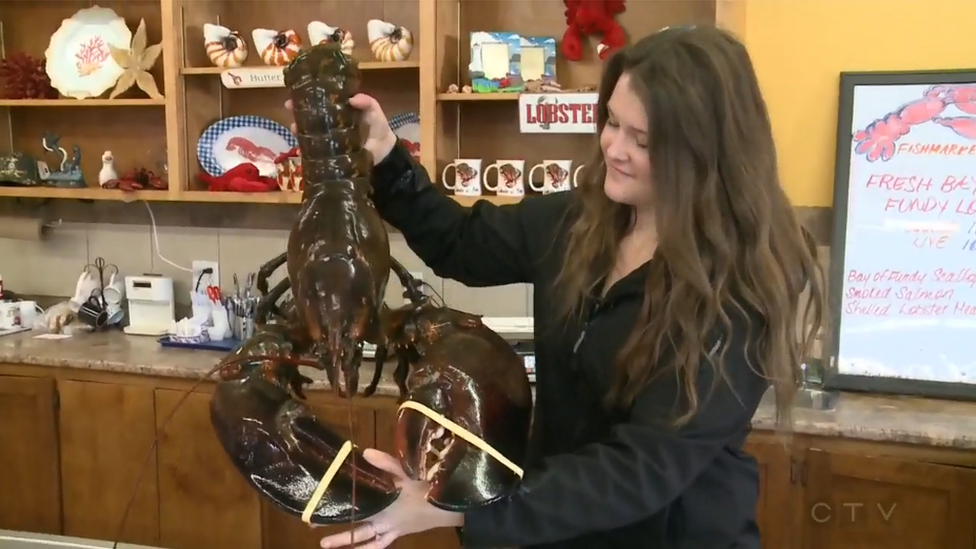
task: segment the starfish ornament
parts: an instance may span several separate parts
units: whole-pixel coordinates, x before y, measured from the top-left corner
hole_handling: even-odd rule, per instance
[[[136,85],[153,99],[163,99],[152,76],[149,72],[161,53],[162,43],[147,47],[146,27],[145,20],[142,19],[131,43],[129,50],[125,50],[108,44],[112,59],[124,70],[109,98],[112,99]]]

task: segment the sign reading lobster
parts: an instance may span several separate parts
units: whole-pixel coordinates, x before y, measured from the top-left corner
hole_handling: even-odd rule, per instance
[[[372,159],[360,140],[360,113],[347,100],[360,91],[359,65],[333,42],[308,48],[284,69],[284,79],[292,97],[305,184],[298,218],[290,233],[286,251],[260,267],[256,286],[263,295],[257,309],[257,333],[205,375],[219,374],[211,403],[211,421],[219,442],[247,483],[271,503],[310,524],[323,525],[364,520],[390,506],[400,493],[390,474],[370,465],[362,456],[361,449],[318,420],[304,403],[304,387],[313,381],[299,371],[302,366],[323,370],[333,391],[350,398],[357,394],[364,342],[377,345],[375,374],[363,392],[366,397],[375,393],[390,349],[399,360],[393,376],[400,391],[401,406],[396,429],[397,454],[408,476],[431,482],[428,501],[441,508],[459,511],[506,497],[521,479],[531,419],[532,397],[524,363],[505,340],[482,323],[480,317],[435,304],[401,264],[391,257],[388,233],[370,198]],[[411,303],[392,310],[382,303],[392,268]],[[287,262],[288,277],[269,290],[268,277]]]

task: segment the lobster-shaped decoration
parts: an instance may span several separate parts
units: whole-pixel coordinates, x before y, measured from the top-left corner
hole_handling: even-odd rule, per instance
[[[482,323],[480,317],[435,304],[403,266],[391,257],[388,234],[368,195],[372,159],[360,142],[359,112],[347,103],[358,91],[361,77],[355,60],[342,53],[338,44],[326,43],[303,51],[283,72],[291,92],[306,184],[299,216],[291,232],[286,251],[260,268],[256,286],[263,295],[257,309],[257,333],[224,359],[203,379],[220,374],[211,403],[211,420],[220,444],[249,485],[278,507],[310,524],[325,525],[364,520],[388,507],[400,493],[390,474],[369,465],[353,442],[346,440],[317,419],[304,403],[304,387],[313,381],[298,370],[304,366],[322,369],[334,391],[351,398],[357,391],[364,342],[376,343],[376,369],[364,395],[375,393],[389,349],[399,358],[393,377],[399,389],[401,406],[396,431],[397,453],[408,475],[432,482],[427,500],[443,509],[462,510],[506,497],[520,480],[531,418],[532,396],[524,364],[508,343]],[[382,302],[391,270],[398,276],[410,304],[391,310]],[[267,278],[287,262],[288,277],[269,290]]]

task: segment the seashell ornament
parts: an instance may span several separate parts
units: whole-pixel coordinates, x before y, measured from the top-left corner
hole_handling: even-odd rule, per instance
[[[308,24],[307,29],[311,45],[315,45],[333,42],[340,44],[340,48],[343,53],[347,55],[352,55],[355,44],[352,33],[343,29],[331,26],[320,21],[313,21]]]
[[[367,22],[367,34],[372,52],[377,60],[386,62],[406,60],[412,52],[413,46],[413,36],[407,29],[381,20],[374,19]]]
[[[255,47],[264,63],[273,66],[284,66],[297,57],[302,48],[302,39],[294,30],[279,31],[270,29],[254,29],[251,34]]]
[[[242,66],[248,56],[249,51],[246,43],[239,33],[222,26],[208,23],[203,25],[203,31],[207,56],[215,66],[223,68],[234,68]]]

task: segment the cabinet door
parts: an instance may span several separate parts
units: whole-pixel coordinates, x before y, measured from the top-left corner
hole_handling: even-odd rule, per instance
[[[973,470],[927,463],[902,461],[888,458],[832,453],[811,448],[806,459],[804,536],[806,549],[840,548],[847,549],[971,549],[974,545],[974,518],[976,514],[976,484]]]
[[[210,394],[161,389],[156,389],[155,396],[157,414],[159,478],[160,546],[172,549],[259,549],[261,542],[260,509],[257,495],[233,466],[216,437],[210,419]]]
[[[374,412],[370,409],[356,406],[320,392],[311,394],[307,404],[318,419],[342,435],[351,438],[358,447],[367,448],[374,445]],[[311,529],[297,517],[285,513],[269,502],[262,500],[262,511],[265,549],[302,548],[317,548],[322,537],[340,531],[350,530],[350,526],[332,526]],[[350,431],[350,419],[353,425]]]
[[[156,463],[153,450],[155,419],[152,388],[90,382],[60,381],[59,385],[60,403],[61,474],[63,490],[64,534],[69,536],[114,541],[119,535],[120,525],[128,507],[126,524],[120,540],[134,544],[157,545],[159,532]]]
[[[1,376],[0,381],[0,488],[0,529],[57,534],[61,533],[59,451],[57,436],[55,382],[51,379],[12,377]]]
[[[451,528],[441,528],[401,538],[391,546],[397,549],[459,549],[461,545],[455,529]],[[377,448],[396,456],[395,443],[396,407],[391,407],[376,412],[376,434]]]
[[[760,492],[757,507],[757,516],[762,540],[761,545],[762,549],[782,549],[790,547],[794,540],[793,530],[789,524],[795,524],[798,506],[790,479],[790,470],[791,462],[788,447],[774,440],[764,441],[751,438],[745,446],[745,451],[756,458],[759,466],[760,480]]]

